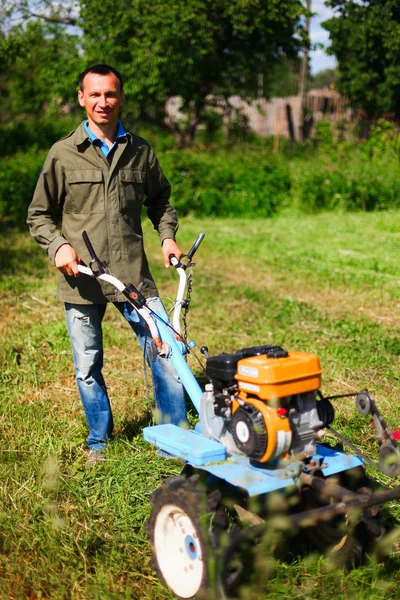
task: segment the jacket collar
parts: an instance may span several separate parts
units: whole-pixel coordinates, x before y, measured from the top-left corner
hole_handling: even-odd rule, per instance
[[[90,139],[84,127],[84,122],[81,122],[80,124],[73,134],[72,139],[73,143],[77,146],[79,146],[85,143],[89,143]],[[126,131],[126,136],[129,141],[131,140],[131,135],[127,132]]]
[[[78,127],[73,134],[72,139],[73,143],[77,146],[79,146],[83,144],[84,143],[89,141],[89,137],[85,130],[84,126],[82,122]]]

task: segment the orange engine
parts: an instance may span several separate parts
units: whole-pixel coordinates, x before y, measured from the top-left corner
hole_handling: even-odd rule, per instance
[[[206,371],[212,382],[214,390],[214,415],[224,417],[228,420],[232,436],[237,449],[256,462],[264,463],[274,459],[287,458],[292,453],[312,456],[315,452],[315,444],[320,430],[333,420],[333,410],[318,400],[317,393],[321,383],[321,369],[318,355],[302,352],[287,352],[278,346],[259,346],[240,350],[235,354],[225,354],[208,358]]]

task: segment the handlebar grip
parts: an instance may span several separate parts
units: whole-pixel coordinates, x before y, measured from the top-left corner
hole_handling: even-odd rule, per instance
[[[93,247],[90,241],[86,231],[83,231],[82,234],[83,239],[92,260],[99,263],[99,259],[97,257]]]
[[[179,266],[180,262],[174,254],[170,254],[169,257],[169,261],[171,265],[175,267]]]
[[[204,233],[200,233],[198,237],[192,247],[186,255],[189,260],[191,260],[193,256],[194,255],[203,239],[204,239],[205,235]]]

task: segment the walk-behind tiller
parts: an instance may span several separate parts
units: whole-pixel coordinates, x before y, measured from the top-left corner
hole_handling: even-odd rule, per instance
[[[144,438],[169,456],[183,459],[185,463],[180,476],[166,479],[151,496],[152,510],[148,525],[156,569],[164,584],[179,598],[193,598],[212,588],[217,598],[226,598],[249,573],[251,551],[269,536],[302,528],[318,549],[328,552],[341,565],[357,563],[380,546],[384,531],[380,521],[380,507],[383,503],[400,498],[400,486],[380,492],[373,491],[365,472],[364,462],[373,462],[331,426],[334,414],[333,399],[354,397],[357,411],[362,415],[371,415],[380,449],[378,463],[371,463],[389,477],[400,476],[400,452],[395,437],[383,419],[372,397],[366,389],[358,393],[325,397],[320,390],[322,372],[318,356],[305,352],[289,352],[276,345],[261,345],[240,349],[230,354],[209,355],[206,347],[200,349],[206,360],[205,372],[209,381],[202,391],[182,354],[182,344],[191,353],[194,345],[183,338],[179,324],[182,307],[187,311],[189,298],[184,298],[187,286],[187,270],[193,268],[192,258],[204,236],[200,235],[189,252],[179,260],[174,256],[169,257],[180,278],[172,326],[166,323],[165,318],[149,309],[141,292],[131,285],[127,286],[108,273],[107,266],[99,260],[84,232],[84,238],[91,258],[90,267],[79,266],[81,273],[108,281],[126,296],[146,322],[160,356],[172,362],[200,418],[193,431],[170,424],[162,424],[144,428]],[[319,442],[327,430],[352,450],[351,454]]]

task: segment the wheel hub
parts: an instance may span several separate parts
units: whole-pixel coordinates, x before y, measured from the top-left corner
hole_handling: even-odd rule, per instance
[[[201,545],[195,525],[189,515],[179,506],[172,504],[167,504],[162,507],[156,519],[154,530],[154,542],[158,566],[167,584],[176,595],[182,598],[192,598],[200,589],[204,574],[204,564]]]

